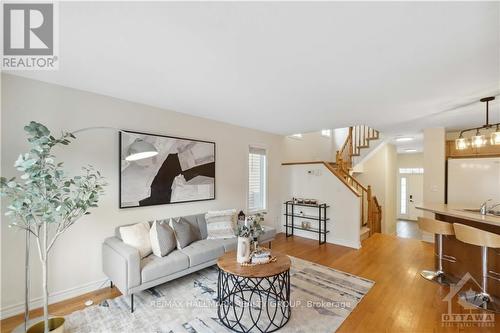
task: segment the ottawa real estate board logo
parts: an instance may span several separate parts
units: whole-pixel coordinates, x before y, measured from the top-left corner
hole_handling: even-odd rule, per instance
[[[58,70],[58,10],[57,3],[45,3],[39,2],[35,3],[15,2],[6,3],[2,2],[3,20],[3,44],[2,60],[1,64],[2,70]]]

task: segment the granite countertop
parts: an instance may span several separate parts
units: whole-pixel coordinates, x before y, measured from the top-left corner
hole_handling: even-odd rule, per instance
[[[440,214],[473,221],[483,223],[492,224],[490,225],[500,226],[500,217],[491,215],[482,215],[478,212],[472,212],[464,211],[464,209],[478,209],[478,207],[467,207],[455,205],[451,205],[435,203],[423,203],[415,208],[422,210]]]

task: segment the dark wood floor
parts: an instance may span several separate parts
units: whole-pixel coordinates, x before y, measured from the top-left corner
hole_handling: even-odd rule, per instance
[[[433,245],[414,239],[405,239],[387,235],[377,234],[364,241],[361,250],[355,250],[331,244],[318,245],[317,241],[296,237],[286,238],[283,234],[279,234],[273,244],[273,249],[297,257],[351,273],[375,281],[375,285],[341,326],[338,332],[500,332],[500,314],[496,316],[494,327],[479,327],[475,324],[463,326],[444,327],[441,320],[442,314],[447,313],[447,303],[442,300],[448,294],[449,289],[429,282],[420,277],[419,271],[433,267]],[[116,289],[106,288],[52,305],[50,306],[51,313],[55,315],[64,315],[85,307],[84,301],[91,298],[96,304],[104,299],[121,295]],[[1,325],[2,332],[8,332],[22,322],[22,315],[2,320]],[[477,313],[475,310],[464,310],[453,302],[453,313]],[[33,316],[40,315],[41,309],[34,310]]]

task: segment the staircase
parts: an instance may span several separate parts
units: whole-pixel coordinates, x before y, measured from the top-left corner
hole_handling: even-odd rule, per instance
[[[335,163],[328,163],[328,168],[354,192],[361,198],[361,216],[360,221],[361,239],[367,238],[375,233],[380,233],[381,229],[382,209],[373,193],[370,185],[365,186],[357,181],[352,175],[353,162],[353,158],[361,155],[362,149],[369,149],[371,140],[379,140],[379,132],[365,125],[350,126],[346,140],[340,150],[336,152],[336,159]]]

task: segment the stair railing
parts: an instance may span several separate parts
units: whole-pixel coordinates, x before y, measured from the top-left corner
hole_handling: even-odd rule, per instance
[[[348,135],[343,145],[340,150],[336,152],[336,169],[341,177],[345,180],[346,183],[357,191],[361,198],[361,227],[366,226],[370,229],[370,236],[376,232],[381,232],[381,224],[382,210],[377,199],[372,192],[371,186],[365,187],[350,174],[353,164],[353,156],[360,156],[360,149],[369,147],[369,141],[379,139],[379,132],[365,125],[349,127]]]
[[[336,152],[336,163],[338,167],[348,172],[352,169],[353,165],[353,156],[359,156],[362,148],[369,148],[369,140],[375,140],[379,138],[379,132],[365,125],[358,125],[349,127],[348,134],[346,139],[341,149]]]

